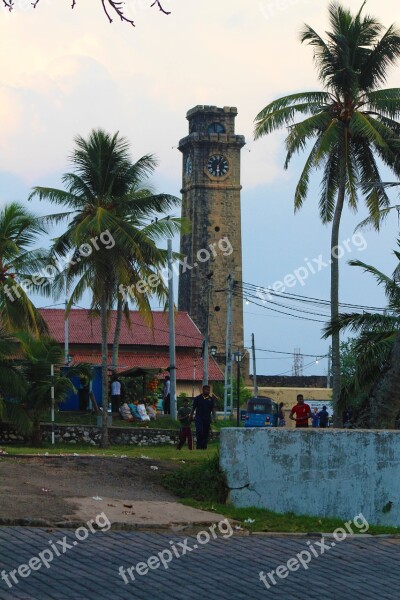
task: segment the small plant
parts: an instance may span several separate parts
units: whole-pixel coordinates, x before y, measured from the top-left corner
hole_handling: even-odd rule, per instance
[[[200,501],[216,502],[224,504],[227,500],[228,490],[226,482],[225,475],[221,470],[219,464],[219,452],[214,457],[204,460],[201,464],[191,465],[185,465],[173,473],[166,476],[164,480],[164,486],[179,497],[186,498],[190,498]]]

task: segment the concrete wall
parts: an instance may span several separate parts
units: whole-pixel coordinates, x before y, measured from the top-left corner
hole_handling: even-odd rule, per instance
[[[348,520],[362,512],[370,524],[380,524],[400,526],[400,431],[312,429],[304,430],[270,429],[239,429],[230,428],[221,430],[221,466],[226,473],[231,502],[236,506],[265,508],[280,513],[293,512],[297,514],[338,517]]]

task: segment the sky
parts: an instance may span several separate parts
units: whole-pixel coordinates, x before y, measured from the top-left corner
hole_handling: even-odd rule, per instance
[[[147,153],[156,153],[160,164],[152,183],[157,190],[180,196],[183,163],[176,145],[187,133],[186,111],[199,104],[238,107],[236,132],[245,136],[247,144],[242,153],[242,206],[243,280],[266,288],[290,275],[300,274],[290,292],[321,299],[329,299],[330,269],[321,265],[329,260],[330,227],[321,225],[317,208],[318,177],[312,183],[310,194],[302,209],[294,215],[293,194],[305,157],[295,157],[289,170],[284,171],[284,130],[255,142],[253,134],[255,115],[273,99],[299,91],[319,89],[310,47],[299,43],[299,32],[304,21],[322,33],[327,29],[327,0],[163,0],[164,7],[172,12],[168,17],[150,6],[152,0],[126,0],[126,15],[135,20],[135,28],[116,19],[109,25],[98,0],[78,0],[73,11],[69,0],[41,0],[34,10],[29,0],[15,0],[15,10],[11,14],[0,5],[0,125],[0,206],[13,200],[26,204],[29,191],[34,185],[61,186],[61,175],[68,170],[74,135],[86,136],[92,128],[101,127],[111,132],[118,131],[131,141],[134,160]],[[293,318],[250,303],[244,305],[246,347],[254,332],[257,348],[275,353],[257,351],[258,374],[291,374],[293,348],[300,348],[304,356],[304,374],[327,374],[327,359],[314,360],[328,353],[329,342],[321,339],[321,323]],[[347,265],[348,260],[357,258],[391,274],[396,264],[393,253],[400,228],[395,210],[379,233],[367,229],[354,235],[355,226],[368,215],[361,202],[357,215],[344,210],[340,234],[343,256],[341,260],[340,300],[352,304],[385,306],[384,293],[363,270]],[[369,0],[367,10],[388,26],[398,18],[398,0]],[[54,207],[36,201],[28,204],[38,215],[53,212]],[[390,70],[387,87],[398,86],[399,67]],[[49,298],[34,298],[39,307],[49,305]],[[356,11],[362,1],[347,0],[346,4]]]

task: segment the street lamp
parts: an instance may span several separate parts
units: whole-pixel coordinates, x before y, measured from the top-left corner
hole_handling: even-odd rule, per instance
[[[215,346],[211,346],[210,349],[210,353],[212,357],[215,357],[217,353],[217,347]]]
[[[67,365],[69,366],[73,360],[73,356],[70,354],[68,354],[67,357]]]
[[[234,359],[237,364],[237,427],[241,426],[240,425],[239,413],[240,411],[240,367],[243,356],[239,349],[238,351],[234,353]]]

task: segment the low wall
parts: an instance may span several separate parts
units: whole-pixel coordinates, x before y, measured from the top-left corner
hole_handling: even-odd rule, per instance
[[[348,521],[361,512],[370,524],[400,526],[400,431],[313,429],[303,430],[267,429],[236,429],[230,428],[221,430],[220,464],[226,474],[230,495],[230,500],[236,507],[256,507],[268,509],[280,513],[293,512],[297,514],[338,517]]]
[[[137,445],[142,446],[166,444],[176,444],[178,440],[179,432],[178,430],[131,427],[109,427],[108,431],[110,444],[115,445]],[[100,444],[101,436],[101,429],[96,427],[90,426],[55,425],[55,439],[56,443],[63,443],[78,444],[86,443],[95,446]],[[7,444],[23,443],[24,439],[15,429],[4,424],[0,425],[0,444],[6,445]],[[41,426],[44,441],[51,442],[51,425],[45,424]],[[219,435],[219,431],[211,434],[210,439],[216,439]]]

